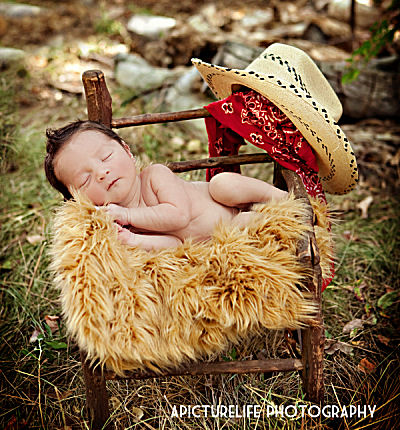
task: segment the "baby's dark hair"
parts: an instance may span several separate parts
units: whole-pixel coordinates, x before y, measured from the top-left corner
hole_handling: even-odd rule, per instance
[[[46,132],[47,139],[46,150],[46,154],[44,162],[44,167],[47,179],[54,188],[62,193],[65,199],[71,199],[72,196],[68,189],[55,175],[54,168],[55,157],[64,146],[77,133],[92,130],[98,131],[115,140],[124,147],[124,143],[120,136],[111,129],[99,123],[91,121],[84,121],[78,120],[58,129],[47,129]]]

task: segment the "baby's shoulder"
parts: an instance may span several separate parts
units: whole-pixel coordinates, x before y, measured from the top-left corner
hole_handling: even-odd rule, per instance
[[[160,179],[164,180],[170,177],[172,178],[175,176],[173,172],[166,166],[162,164],[152,164],[143,169],[140,174],[142,181],[147,182],[160,178]]]
[[[166,166],[162,164],[156,163],[157,164],[152,164],[143,169],[142,172],[146,172],[148,174],[152,174],[160,172],[168,172],[172,173],[170,169]]]

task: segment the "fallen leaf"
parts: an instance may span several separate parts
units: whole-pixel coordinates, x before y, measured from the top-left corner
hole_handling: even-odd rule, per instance
[[[368,211],[369,207],[373,201],[373,197],[372,196],[368,196],[368,197],[364,199],[356,205],[359,210],[360,208],[361,212],[361,218],[365,219],[368,218]]]
[[[52,333],[53,333],[58,330],[59,327],[58,322],[60,317],[58,316],[46,315],[45,318],[45,322],[49,327]]]
[[[385,345],[388,346],[389,342],[390,342],[390,339],[382,335],[377,335],[378,340]]]
[[[354,294],[357,300],[361,302],[364,302],[365,300],[362,290],[362,286],[355,286],[354,289]]]
[[[45,238],[41,235],[31,235],[26,237],[27,241],[32,245],[33,245],[37,243],[43,242]]]
[[[387,293],[395,291],[390,285],[384,284],[385,288],[385,290]]]
[[[394,304],[398,297],[398,293],[395,291],[391,291],[387,293],[386,293],[378,299],[378,300],[377,304],[379,308],[385,309],[389,307],[393,304]]]
[[[349,230],[347,230],[343,232],[343,236],[346,240],[353,241],[357,241],[359,240],[357,236],[352,232]]]
[[[333,355],[336,351],[340,351],[346,354],[352,353],[353,347],[345,343],[339,341],[329,342],[325,345],[325,353],[329,355]]]
[[[345,324],[345,326],[343,328],[343,333],[349,333],[355,329],[358,329],[363,327],[364,322],[360,319],[355,319]]]
[[[367,303],[365,303],[364,308],[365,312],[367,317],[370,317],[371,313],[371,308],[372,310],[371,304]]]
[[[133,418],[135,422],[139,422],[144,415],[144,411],[140,408],[136,407],[132,407],[131,409],[131,413],[132,413],[134,418]]]
[[[32,333],[31,338],[30,336],[29,342],[32,343],[36,342],[36,339],[37,341],[39,335],[41,332],[37,329],[35,329]]]
[[[342,352],[346,354],[350,354],[353,350],[353,347],[347,344],[342,342],[338,342],[338,349]]]
[[[374,313],[373,315],[372,312],[365,321],[364,319],[364,323],[367,324],[372,325],[376,325],[377,323],[377,318]]]
[[[376,364],[370,361],[365,358],[363,358],[358,365],[358,369],[364,373],[370,373],[374,372],[376,368]]]

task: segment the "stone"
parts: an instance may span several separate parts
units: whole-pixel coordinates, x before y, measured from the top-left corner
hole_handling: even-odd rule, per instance
[[[139,56],[134,54],[120,54],[115,57],[116,64],[115,73],[115,77],[118,83],[127,87],[134,89],[139,92],[148,90],[153,88],[155,89],[162,86],[167,80],[173,80],[178,78],[182,73],[182,69],[168,69],[151,66],[148,62]]]
[[[200,139],[192,139],[188,142],[187,146],[187,150],[191,153],[197,153],[201,152],[202,148],[202,145]]]
[[[39,7],[26,4],[20,4],[8,2],[2,2],[0,5],[0,15],[2,15],[11,18],[20,18],[30,16],[30,17],[35,16],[41,13],[43,9]]]
[[[16,62],[21,61],[24,59],[26,54],[23,50],[5,47],[0,47],[0,66],[4,67]]]
[[[240,25],[248,29],[260,26],[265,26],[273,21],[274,17],[273,9],[265,8],[267,9],[258,9],[251,12],[247,14],[239,21]]]
[[[170,143],[172,147],[174,150],[178,150],[182,149],[182,148],[185,144],[185,143],[184,139],[180,136],[174,136],[170,141]]]
[[[175,84],[167,89],[164,97],[163,110],[166,111],[180,111],[184,110],[197,109],[209,104],[211,101],[199,92],[193,92],[192,88],[195,82],[201,80],[200,75],[195,67],[190,67],[175,83]],[[190,133],[194,134],[196,138],[205,139],[207,135],[204,123],[204,119],[196,119],[192,120],[182,121],[182,126]]]
[[[369,28],[374,22],[378,21],[381,17],[380,11],[375,7],[364,4],[360,1],[356,1],[355,6],[355,17],[357,26],[364,28]],[[349,22],[350,16],[350,12],[351,0],[333,0],[328,2],[328,11],[327,9],[328,16],[335,18],[341,21]]]
[[[157,39],[161,37],[170,30],[176,26],[176,20],[172,18],[160,16],[144,15],[139,14],[131,17],[127,25],[127,29],[132,32],[141,36],[146,37],[150,39]]]

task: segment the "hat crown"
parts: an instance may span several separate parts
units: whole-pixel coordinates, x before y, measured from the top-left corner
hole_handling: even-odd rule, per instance
[[[296,88],[309,95],[327,110],[328,114],[337,122],[342,114],[342,106],[336,94],[325,77],[311,58],[303,51],[295,47],[278,43],[271,45],[265,50],[252,62],[246,67],[245,71],[252,71],[266,75],[272,75],[289,84],[292,88]]]

